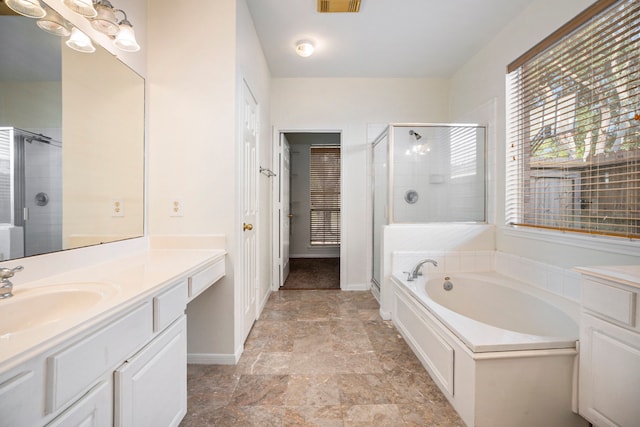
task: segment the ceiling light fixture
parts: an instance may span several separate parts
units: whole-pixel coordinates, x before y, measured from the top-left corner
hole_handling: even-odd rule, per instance
[[[54,10],[45,5],[46,15],[37,21],[37,26],[50,34],[62,37],[70,36],[70,31],[68,25],[64,19]]]
[[[91,18],[96,17],[97,13],[92,0],[64,0],[64,5],[73,11],[87,18]]]
[[[40,4],[39,0],[6,0],[5,2],[7,6],[15,12],[21,15],[32,18],[40,18],[45,17],[46,13],[44,9]]]
[[[96,50],[92,43],[90,38],[84,33],[75,27],[71,29],[71,34],[68,40],[65,42],[68,47],[79,52],[86,53],[92,53]]]
[[[315,49],[314,45],[311,41],[307,40],[301,40],[296,43],[296,52],[299,56],[304,57],[308,57],[312,55]]]
[[[136,40],[135,35],[132,24],[128,20],[125,12],[117,8],[116,12],[120,12],[124,15],[124,19],[123,19],[118,23],[119,27],[119,32],[115,35],[114,45],[118,48],[124,51],[131,52],[135,52],[140,50],[140,47]]]

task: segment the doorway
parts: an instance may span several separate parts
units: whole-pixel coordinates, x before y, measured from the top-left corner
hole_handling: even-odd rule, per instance
[[[337,132],[279,132],[275,161],[279,177],[275,182],[274,196],[276,226],[274,255],[276,266],[274,274],[274,281],[279,289],[340,289],[341,202],[342,187],[341,160],[341,134]]]

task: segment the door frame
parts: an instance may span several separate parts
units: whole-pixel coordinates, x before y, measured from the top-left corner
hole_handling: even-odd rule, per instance
[[[291,133],[332,133],[340,135],[341,165],[340,175],[341,183],[341,218],[340,231],[341,235],[340,252],[340,290],[346,289],[346,251],[348,235],[344,219],[346,217],[344,189],[345,189],[345,178],[344,167],[345,163],[344,150],[344,131],[340,129],[324,129],[294,128],[274,126],[272,138],[272,160],[276,174],[280,177],[281,167],[280,158],[282,151],[280,140],[282,134]],[[272,257],[272,291],[277,291],[283,283],[280,283],[280,259],[279,254],[282,253],[282,243],[280,240],[280,217],[279,212],[280,208],[277,196],[280,191],[280,181],[276,178],[273,182],[272,193],[272,240],[273,244]]]

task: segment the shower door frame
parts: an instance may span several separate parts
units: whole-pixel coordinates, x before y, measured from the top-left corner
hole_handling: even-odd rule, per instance
[[[395,221],[394,216],[395,212],[393,200],[394,196],[394,174],[395,170],[394,155],[394,128],[440,127],[466,127],[483,128],[485,132],[484,139],[483,156],[482,163],[483,161],[484,179],[483,177],[484,191],[483,221],[453,221],[463,223],[473,223],[484,224],[488,223],[488,196],[487,167],[488,161],[487,156],[488,152],[487,148],[488,144],[488,126],[476,123],[389,123],[385,128],[374,140],[371,144],[371,187],[370,185],[372,205],[371,203],[372,236],[371,245],[373,259],[375,252],[374,234],[376,225],[373,217],[375,210],[375,171],[374,150],[376,145],[382,141],[385,136],[387,137],[387,191],[386,220],[384,225],[401,224],[423,224],[418,222],[405,222]],[[371,271],[371,281],[379,290],[381,285],[375,278],[375,264],[372,258]],[[445,222],[437,221],[425,222],[435,224]],[[384,279],[380,277],[381,282]]]

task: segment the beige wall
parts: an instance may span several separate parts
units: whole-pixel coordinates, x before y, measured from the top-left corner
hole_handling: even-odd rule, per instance
[[[238,101],[243,77],[247,80],[259,104],[262,125],[259,138],[261,145],[260,162],[270,165],[270,142],[268,106],[269,75],[244,0],[228,0],[209,2],[190,0],[181,2],[179,8],[170,0],[149,1],[148,22],[150,44],[148,55],[149,120],[148,225],[149,234],[225,234],[227,238],[227,275],[188,306],[189,354],[227,355],[237,353],[242,344],[237,303],[239,260],[237,251],[241,219],[239,212],[240,181],[238,162],[239,151],[237,121]],[[264,204],[270,203],[270,182],[261,179],[260,186],[260,257],[259,271],[261,294],[265,295],[270,284],[270,253],[268,241],[270,219],[268,209],[263,209]],[[174,199],[181,199],[184,209],[183,217],[169,217],[170,205]]]
[[[144,232],[144,172],[142,166],[144,162],[144,81],[102,48],[91,55],[76,52],[70,49],[62,49],[63,204],[63,248],[68,248],[141,236]],[[120,201],[124,216],[114,216],[114,200]]]

